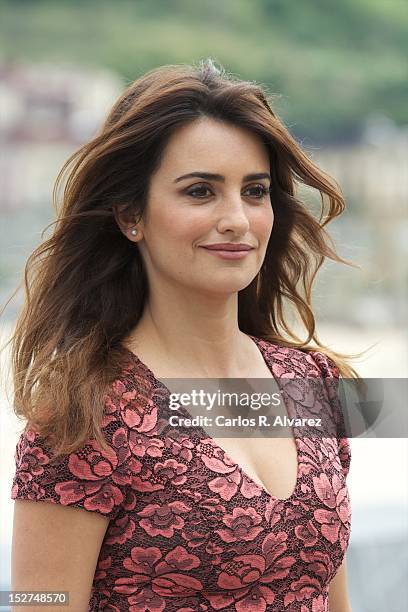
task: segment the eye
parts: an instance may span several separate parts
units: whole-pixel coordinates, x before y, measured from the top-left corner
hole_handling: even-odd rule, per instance
[[[202,192],[211,191],[208,186],[204,185],[196,185],[191,190],[186,192],[187,194],[197,199],[204,199],[208,195]],[[257,199],[261,199],[270,193],[270,188],[266,188],[264,185],[260,184],[258,185],[252,186],[247,189],[252,190],[258,190],[258,196],[252,196]],[[194,195],[201,192],[201,196]]]
[[[252,186],[248,189],[256,189],[260,190],[260,194],[257,199],[261,199],[262,198],[270,193],[270,188],[266,188],[264,185],[260,184],[259,185],[253,186]]]
[[[194,188],[189,191],[185,192],[188,194],[186,195],[191,195],[192,197],[196,197],[194,194],[201,191],[201,194],[204,190],[205,191],[210,189],[205,185],[196,185],[198,186],[194,186]],[[201,197],[202,198],[207,196],[202,194]],[[200,199],[200,196],[197,198]]]

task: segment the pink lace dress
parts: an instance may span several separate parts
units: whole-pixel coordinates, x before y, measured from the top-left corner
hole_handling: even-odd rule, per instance
[[[350,536],[351,507],[346,481],[350,463],[350,447],[347,437],[299,437],[293,429],[298,455],[297,485],[289,498],[280,500],[258,485],[199,426],[185,435],[168,424],[168,390],[133,353],[128,352],[128,362],[107,395],[103,429],[112,450],[104,453],[92,439],[75,452],[52,463],[46,444],[35,431],[21,433],[15,452],[16,469],[11,492],[12,499],[27,499],[71,506],[99,513],[109,518],[109,524],[100,550],[89,603],[89,611],[186,612],[225,610],[241,612],[328,612],[328,586],[344,559]],[[326,381],[338,382],[339,373],[333,362],[322,353],[288,349],[250,335],[256,343],[274,377],[323,377],[326,393],[315,398],[314,410],[321,413],[335,407],[337,397]],[[285,403],[289,415],[294,414],[297,407],[286,398]]]

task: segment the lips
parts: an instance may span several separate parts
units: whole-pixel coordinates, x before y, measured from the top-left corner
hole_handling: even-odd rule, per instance
[[[226,251],[248,251],[254,248],[250,245],[244,244],[220,243],[222,244],[202,245],[202,248],[205,248],[209,250]]]

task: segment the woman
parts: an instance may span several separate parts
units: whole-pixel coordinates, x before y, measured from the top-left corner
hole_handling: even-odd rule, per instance
[[[318,439],[298,436],[263,440],[223,438],[218,442],[200,427],[181,430],[169,425],[169,389],[159,378],[239,378],[322,377],[327,385],[326,403],[316,404],[321,411],[334,409],[338,398],[328,382],[337,383],[340,375],[359,377],[342,355],[324,348],[317,338],[310,298],[312,282],[325,257],[345,263],[331,247],[323,226],[344,210],[344,199],[332,180],[308,158],[272,110],[260,86],[230,77],[208,60],[196,66],[162,66],[131,84],[114,106],[100,132],[67,161],[57,180],[57,187],[70,169],[54,234],[28,259],[27,299],[12,340],[16,414],[28,421],[16,448],[16,472],[11,493],[15,503],[12,557],[12,588],[70,592],[70,610],[146,610],[327,611],[349,611],[345,556],[350,534],[350,503],[346,483],[351,451],[345,434]],[[303,183],[321,192],[323,211],[318,222],[295,193],[296,183]],[[304,342],[291,330],[286,307],[290,305],[308,332]]]

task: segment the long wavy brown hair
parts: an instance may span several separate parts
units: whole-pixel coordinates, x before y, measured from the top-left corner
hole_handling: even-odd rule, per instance
[[[150,177],[158,167],[168,139],[180,126],[204,116],[248,129],[261,138],[269,152],[272,181],[271,198],[275,219],[264,262],[257,276],[238,296],[238,323],[241,331],[281,345],[306,350],[322,350],[335,362],[343,376],[359,379],[359,374],[346,362],[354,356],[334,352],[320,342],[317,336],[311,302],[312,286],[317,272],[326,258],[349,265],[355,265],[336,254],[331,238],[324,229],[327,223],[343,212],[345,203],[340,187],[308,157],[273,110],[265,89],[254,82],[236,79],[208,58],[193,65],[165,65],[150,71],[127,87],[114,105],[98,133],[67,160],[57,177],[53,194],[57,214],[52,235],[36,248],[27,261],[24,274],[25,300],[11,340],[11,364],[15,414],[51,441],[56,455],[74,451],[91,435],[107,450],[101,426],[108,387],[120,373],[126,355],[121,343],[138,322],[148,298],[148,284],[144,265],[136,244],[128,240],[119,229],[115,216],[118,207],[137,218],[142,216],[148,201]],[[295,190],[302,184],[317,190],[321,197],[321,217],[317,220]],[[292,307],[307,331],[307,339],[301,340],[288,323],[287,306]]]

